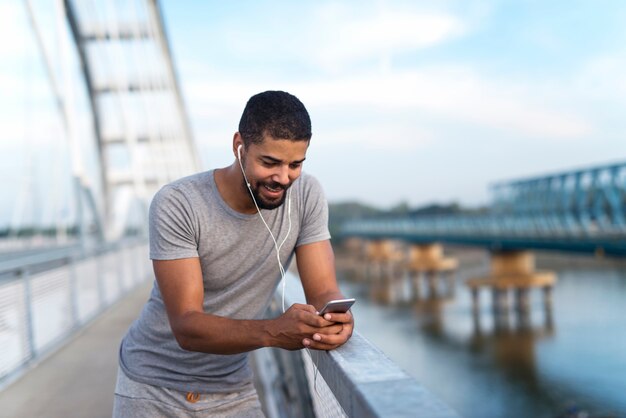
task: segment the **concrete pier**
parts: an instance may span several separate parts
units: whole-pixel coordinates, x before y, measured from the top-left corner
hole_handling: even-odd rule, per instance
[[[535,261],[534,254],[529,251],[510,251],[492,254],[491,263],[491,274],[487,277],[472,278],[467,281],[467,285],[472,291],[474,310],[478,310],[479,290],[484,287],[491,289],[493,297],[493,308],[496,313],[508,312],[510,308],[509,293],[513,292],[515,296],[515,309],[520,316],[525,316],[530,309],[529,293],[532,288],[543,289],[545,309],[550,308],[552,289],[557,279],[555,273],[550,271],[535,271]]]
[[[368,242],[366,247],[367,267],[367,278],[380,279],[382,280],[394,278],[398,265],[405,260],[406,256],[405,251],[400,246],[398,242],[391,240],[377,240]]]
[[[412,299],[417,300],[422,299],[422,281],[426,281],[430,296],[432,297],[441,293],[439,288],[442,278],[446,283],[446,294],[450,295],[454,294],[454,272],[458,266],[458,261],[450,257],[444,257],[443,246],[438,243],[429,243],[427,244],[413,244],[409,249],[408,261],[406,262],[405,267],[411,280],[412,295]]]

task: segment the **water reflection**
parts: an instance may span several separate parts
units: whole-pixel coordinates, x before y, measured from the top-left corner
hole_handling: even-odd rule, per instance
[[[512,292],[504,305],[483,303],[483,307],[473,308],[471,293],[464,285],[465,279],[482,273],[480,263],[463,263],[456,279],[431,281],[425,274],[417,278],[407,273],[365,278],[340,259],[338,265],[353,284],[349,288],[352,296],[365,291],[357,305],[357,328],[404,368],[466,417],[611,417],[626,416],[626,328],[623,319],[623,307],[626,300],[626,273],[619,269],[591,269],[585,271],[569,261],[547,265],[559,272],[560,282],[554,290],[554,302],[535,291],[523,304],[529,308],[520,310]]]
[[[371,299],[383,304],[410,304],[414,302],[433,301],[446,299],[451,300],[454,298],[456,286],[455,277],[453,273],[418,272],[412,272],[400,271],[392,275],[385,274],[378,276],[374,279],[368,281]],[[354,272],[351,277],[355,277]]]
[[[522,307],[518,306],[512,312],[507,303],[502,304],[494,303],[492,311],[494,334],[509,334],[513,332],[518,332],[522,333],[530,331],[534,331],[532,318],[533,310],[530,306]],[[554,334],[554,324],[552,303],[543,303],[543,325],[538,329]],[[474,306],[472,310],[472,316],[475,335],[483,335],[483,326],[484,319],[479,310]]]
[[[535,352],[534,348],[537,341],[554,336],[555,332],[553,322],[547,320],[543,326],[533,327],[528,316],[524,315],[524,319],[519,318],[514,327],[508,313],[501,313],[494,318],[494,328],[490,331],[484,331],[477,316],[474,319],[474,331],[472,337],[469,341],[469,347],[471,351],[479,353],[490,353],[497,366],[516,375],[522,374],[526,377],[535,377],[536,369]]]

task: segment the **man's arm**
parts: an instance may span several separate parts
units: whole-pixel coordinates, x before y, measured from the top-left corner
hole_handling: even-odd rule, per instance
[[[329,300],[345,298],[339,290],[336,278],[333,250],[329,240],[303,245],[296,248],[296,257],[298,270],[308,303],[314,306],[319,311]],[[340,331],[336,333],[315,333],[312,339],[305,339],[305,346],[316,349],[330,350],[338,347],[343,344],[351,337],[354,325],[353,317],[350,311],[344,314],[338,313],[329,313],[324,315],[324,319],[342,326]]]
[[[341,325],[332,323],[318,316],[312,306],[299,304],[293,305],[279,318],[268,320],[237,320],[205,313],[203,309],[204,288],[200,263],[198,257],[174,260],[153,260],[153,266],[156,277],[165,305],[172,330],[181,348],[191,351],[198,351],[219,354],[232,354],[244,352],[267,346],[281,347],[287,349],[298,349],[303,347],[303,341],[311,338],[315,334],[340,333]]]

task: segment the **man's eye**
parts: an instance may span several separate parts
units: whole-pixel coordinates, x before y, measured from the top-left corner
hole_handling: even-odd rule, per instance
[[[294,164],[290,164],[290,168],[293,169],[297,169],[301,167],[301,163],[292,163]]]
[[[278,163],[275,162],[263,161],[263,165],[267,167],[273,167],[277,165]]]

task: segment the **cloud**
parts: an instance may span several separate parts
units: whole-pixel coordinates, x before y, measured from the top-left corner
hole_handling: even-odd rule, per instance
[[[297,95],[309,108],[322,110],[331,107],[346,116],[354,109],[368,108],[378,116],[359,121],[351,114],[349,120],[355,121],[352,127],[362,124],[370,127],[383,124],[385,120],[400,113],[404,115],[419,115],[422,119],[435,118],[450,124],[470,124],[497,131],[503,134],[523,135],[533,138],[564,140],[580,138],[590,134],[594,130],[591,121],[587,120],[582,112],[561,107],[558,100],[551,97],[554,92],[544,91],[530,82],[503,80],[490,80],[465,67],[448,66],[419,70],[396,72],[389,74],[370,74],[351,77],[337,77],[273,86],[260,80],[246,83],[238,80],[196,81],[189,85],[187,98],[193,114],[226,117],[228,112],[239,113],[250,95],[267,89],[276,88],[284,89]],[[407,125],[411,118],[407,116]]]
[[[314,134],[314,139],[316,146],[328,146],[335,147],[339,145],[357,146],[361,149],[379,151],[392,149],[401,152],[409,152],[419,149],[432,143],[435,138],[435,133],[423,128],[419,129],[413,125],[406,123],[396,124],[382,123],[370,124],[360,124],[356,126],[328,127],[322,127],[316,130]]]
[[[581,92],[585,92],[588,96],[602,99],[611,98],[622,101],[626,100],[626,80],[623,75],[626,71],[626,54],[622,53],[614,53],[595,56],[587,62],[576,76],[574,81],[575,85]]]
[[[222,51],[219,47],[215,50],[235,60],[246,59],[240,62],[248,66],[250,62],[265,63],[279,67],[297,67],[307,72],[320,72],[334,74],[362,69],[364,65],[378,67],[380,61],[387,61],[395,55],[414,52],[439,45],[465,34],[469,27],[464,19],[447,10],[426,10],[410,3],[402,4],[385,4],[381,6],[371,2],[357,2],[349,3],[320,1],[302,4],[294,15],[294,7],[280,7],[243,24],[240,19],[221,21],[213,32],[215,36],[224,39],[228,48]]]
[[[4,72],[0,69],[0,92],[2,92],[2,99],[0,102],[0,106],[6,103],[11,103],[11,107],[18,103],[30,102],[30,104],[39,103],[48,100],[52,97],[52,90],[49,82],[46,77],[35,74],[28,77],[23,74],[14,73],[10,71]]]
[[[2,16],[2,25],[0,25],[0,34],[2,37],[0,44],[0,55],[4,61],[9,60],[17,60],[25,56],[26,52],[24,46],[25,37],[30,35],[30,30],[25,15],[25,6],[20,2],[2,1],[0,4],[0,16]]]
[[[277,57],[269,68],[276,68],[279,75],[266,72],[247,78],[240,73],[235,76],[208,63],[203,72],[200,65],[192,66],[198,74],[211,75],[186,80],[186,94],[193,117],[237,120],[244,103],[254,93],[269,89],[287,90],[297,95],[311,108],[323,109],[331,107],[344,114],[354,108],[368,108],[374,116],[362,121],[349,118],[353,126],[366,125],[371,130],[398,113],[406,115],[406,126],[411,125],[411,113],[425,120],[487,129],[499,136],[513,134],[517,136],[561,141],[586,137],[594,131],[593,121],[580,100],[580,94],[570,92],[571,82],[561,79],[522,77],[518,74],[494,76],[486,72],[480,64],[452,63],[417,67],[399,70],[388,64],[396,54],[413,53],[426,48],[440,48],[447,42],[467,35],[481,26],[491,13],[491,3],[483,2],[478,6],[452,10],[445,5],[426,11],[409,3],[402,4],[380,3],[355,6],[338,2],[322,2],[310,10],[306,20],[285,20],[284,25],[269,33],[262,31],[263,42],[251,42],[249,36],[256,30],[249,27],[250,33],[233,33],[235,56],[247,56],[253,63],[258,58]],[[309,66],[311,71],[302,77],[295,70],[287,76],[280,72],[282,68],[291,68],[292,60]],[[290,38],[284,38],[298,24],[303,26]],[[284,18],[279,11],[276,20],[282,22]],[[375,62],[383,63],[383,72]]]
[[[39,147],[44,146],[54,148],[67,143],[65,131],[59,114],[53,106],[47,109],[32,110],[26,115],[22,114],[9,116],[5,114],[0,116],[0,126],[2,126],[2,132],[0,136],[3,151],[10,144],[16,141],[23,146],[27,145]]]
[[[500,81],[493,81],[486,79],[468,69],[451,67],[425,70],[398,72],[391,75],[374,75],[322,82],[301,86],[302,96],[308,97],[311,102],[318,105],[341,104],[346,106],[367,105],[392,112],[404,109],[411,109],[422,114],[447,118],[451,122],[468,122],[490,128],[538,137],[559,139],[576,138],[590,133],[591,126],[582,115],[555,109],[543,103],[546,99],[535,87],[526,85],[522,82]]]
[[[384,58],[391,55],[431,47],[463,34],[465,29],[463,22],[453,15],[444,13],[405,11],[393,11],[371,14],[365,17],[355,19],[350,15],[354,12],[350,10],[321,17],[316,25],[324,30],[314,32],[318,35],[310,41],[313,46],[311,56],[313,65],[335,72],[363,60]]]

